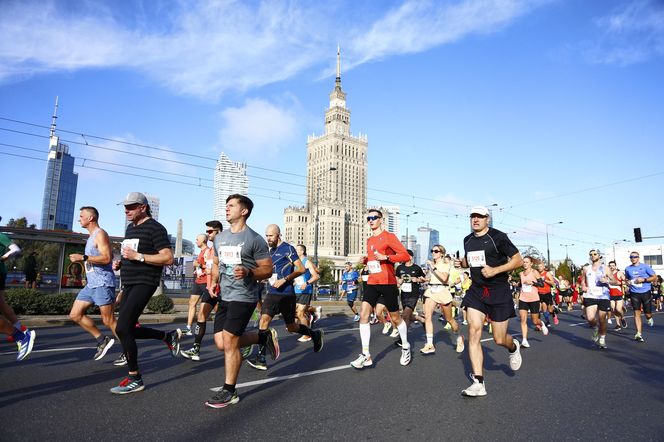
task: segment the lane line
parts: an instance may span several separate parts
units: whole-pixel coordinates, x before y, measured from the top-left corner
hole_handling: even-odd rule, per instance
[[[349,363],[344,365],[329,368],[297,373],[290,375],[280,376],[242,383],[236,385],[236,388],[241,388],[288,380],[336,371],[350,368],[354,368]],[[213,387],[209,389],[216,392],[222,389],[223,385],[219,387]],[[484,342],[493,340],[493,338],[486,338],[479,341]],[[516,333],[511,336],[520,336],[520,333]]]
[[[96,349],[96,347],[61,347],[63,348],[44,349],[36,350],[32,349],[31,353],[42,353],[53,352],[68,351],[72,351],[88,349]],[[9,355],[11,354],[15,355],[17,351],[12,351],[14,352],[4,352],[0,353],[0,355]]]
[[[587,321],[583,321],[585,322],[581,322],[568,325],[570,326],[570,327],[583,325],[588,323]],[[652,312],[653,317],[655,315],[656,315],[664,313],[664,312]],[[627,319],[630,318],[634,318],[634,315],[630,315],[632,316],[625,316],[623,317]],[[646,323],[647,320],[646,320],[644,316],[643,322]]]

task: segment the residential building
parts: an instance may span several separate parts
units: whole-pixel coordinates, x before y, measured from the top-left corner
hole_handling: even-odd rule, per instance
[[[232,161],[226,154],[222,152],[219,157],[216,164],[214,176],[214,190],[213,219],[217,220],[221,222],[225,230],[230,228],[230,224],[226,221],[225,210],[227,197],[233,194],[238,194],[248,196],[249,187],[248,178],[246,174],[247,167],[246,163]]]

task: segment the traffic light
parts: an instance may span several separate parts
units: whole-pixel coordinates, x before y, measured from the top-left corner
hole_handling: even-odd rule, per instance
[[[634,228],[634,234],[635,242],[640,243],[638,242],[642,242],[642,238],[641,229],[639,228]]]

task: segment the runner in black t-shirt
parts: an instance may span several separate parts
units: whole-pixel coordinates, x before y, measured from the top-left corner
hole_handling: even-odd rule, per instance
[[[483,361],[483,354],[480,340],[485,319],[489,318],[492,322],[493,336],[495,343],[508,349],[511,369],[515,371],[521,367],[520,343],[507,333],[508,319],[515,316],[510,286],[508,279],[508,273],[522,265],[522,259],[518,250],[509,239],[505,233],[489,227],[489,210],[485,207],[473,207],[470,214],[470,222],[473,233],[464,238],[465,257],[460,261],[463,267],[470,267],[472,283],[465,296],[462,305],[466,309],[469,326],[468,341],[468,353],[470,357],[473,372],[471,378],[473,383],[461,393],[466,396],[482,396],[486,395],[482,369]]]
[[[116,328],[116,333],[122,344],[128,367],[129,374],[118,386],[111,389],[113,394],[127,394],[144,390],[144,384],[138,369],[138,355],[136,339],[155,339],[164,341],[170,352],[171,356],[176,357],[179,352],[181,330],[177,329],[168,333],[147,327],[136,327],[139,318],[160,283],[163,267],[173,263],[173,255],[166,229],[151,217],[150,208],[146,196],[138,192],[130,192],[123,203],[127,220],[131,222],[127,227],[121,251],[122,260],[113,262],[114,271],[122,268],[123,296],[120,302],[119,313]]]
[[[412,259],[414,253],[410,250],[407,250],[411,258],[409,261],[398,266],[396,270],[396,274],[400,291],[402,306],[402,316],[408,325],[414,320],[424,320],[416,315],[416,306],[420,298],[420,283],[425,281],[425,275],[421,267],[414,263]]]

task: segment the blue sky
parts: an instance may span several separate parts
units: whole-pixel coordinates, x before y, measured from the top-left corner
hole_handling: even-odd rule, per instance
[[[235,1],[112,2],[4,1],[0,18],[0,156],[5,184],[0,211],[3,221],[23,216],[39,225],[48,140],[11,131],[47,136],[48,129],[10,121],[49,126],[55,97],[59,96],[58,130],[77,159],[79,178],[77,206],[94,205],[101,211],[101,225],[114,235],[122,235],[124,214],[117,204],[128,191],[142,190],[161,197],[160,220],[174,234],[178,217],[183,219],[185,236],[192,240],[212,214],[213,160],[222,152],[249,165],[250,195],[257,205],[249,224],[261,234],[268,223],[283,224],[283,207],[304,204],[307,134],[322,134],[324,112],[333,86],[337,44],[342,52],[342,83],[351,111],[351,132],[369,134],[369,205],[401,205],[401,213],[419,212],[409,218],[409,230],[427,224],[441,231],[441,242],[450,250],[460,249],[463,236],[468,232],[468,207],[478,204],[496,204],[494,226],[509,233],[514,242],[546,250],[546,225],[564,221],[548,228],[552,259],[564,258],[566,243],[571,257],[584,262],[591,247],[607,248],[616,240],[631,240],[633,227],[641,227],[644,236],[664,236],[662,199],[664,120],[664,3],[656,0],[532,0],[263,2]],[[159,147],[161,152],[97,138],[93,136]],[[109,148],[159,157],[145,158],[114,151]]]

